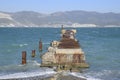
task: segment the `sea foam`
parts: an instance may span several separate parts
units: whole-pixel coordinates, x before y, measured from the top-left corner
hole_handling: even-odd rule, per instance
[[[40,72],[38,69],[37,71],[31,72],[22,72],[10,74],[0,76],[0,79],[10,79],[23,78],[35,77],[40,76],[51,75],[56,73],[53,71],[48,71]]]
[[[73,72],[71,73],[70,74],[70,75],[78,77],[89,80],[102,80],[94,77],[92,77],[88,75],[86,76],[81,73]]]
[[[47,68],[40,68],[40,64],[36,61],[34,61],[28,60],[28,63],[25,65],[12,65],[0,67],[0,68],[2,72],[1,74],[0,72],[0,79],[6,79],[21,78],[27,78],[32,77],[43,76],[55,74],[56,72],[53,71],[53,69]]]

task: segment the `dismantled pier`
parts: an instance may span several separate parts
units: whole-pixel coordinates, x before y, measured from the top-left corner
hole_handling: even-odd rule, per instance
[[[50,46],[48,47],[48,51],[44,54],[42,56],[42,61],[41,66],[44,67],[56,67],[58,69],[62,69],[66,70],[64,69],[68,70],[68,69],[70,70],[74,68],[86,68],[90,66],[86,63],[86,62],[84,53],[81,48],[78,41],[75,37],[75,35],[77,31],[74,29],[70,30],[66,30],[62,28],[61,31],[62,37],[61,35],[61,40],[59,41],[55,41],[51,42]]]

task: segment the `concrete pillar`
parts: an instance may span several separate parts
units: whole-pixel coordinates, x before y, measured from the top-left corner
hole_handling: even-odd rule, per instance
[[[36,53],[35,52],[37,51],[33,50],[32,51],[32,55],[30,56],[35,57]]]
[[[22,64],[26,64],[26,55],[27,55],[26,51],[22,51]]]
[[[39,45],[39,51],[42,51],[42,42],[40,38]]]

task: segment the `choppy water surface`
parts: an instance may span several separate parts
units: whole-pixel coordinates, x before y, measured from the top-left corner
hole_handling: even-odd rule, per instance
[[[48,68],[39,68],[41,60],[40,59],[40,54],[41,54],[47,51],[47,48],[52,40],[59,40],[60,38],[60,28],[0,28],[0,79],[12,78],[16,77],[17,78],[23,77],[38,76],[42,76],[46,74],[54,74],[55,72]],[[95,80],[93,79],[102,80],[119,80],[120,78],[120,48],[120,28],[76,28],[77,30],[76,38],[78,39],[82,48],[85,53],[86,57],[86,61],[90,64],[90,68],[86,69],[83,70],[83,73],[69,73],[72,75],[77,76],[81,76],[85,77],[89,80]],[[27,50],[27,62],[29,62],[25,65],[21,65],[21,52],[25,50],[26,52]],[[43,52],[39,52],[38,47],[39,42],[40,38],[42,39],[44,50]],[[34,48],[36,51],[36,56],[35,58],[31,58],[31,52]]]

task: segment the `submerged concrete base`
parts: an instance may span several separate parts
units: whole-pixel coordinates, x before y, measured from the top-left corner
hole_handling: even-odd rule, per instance
[[[40,68],[41,67],[45,67],[54,68],[54,70],[58,72],[58,71],[65,70],[70,70],[72,72],[80,72],[80,69],[83,68],[89,68],[89,65],[86,63],[77,63],[73,64],[41,64]]]
[[[41,67],[52,67],[63,66],[67,68],[67,67],[80,68],[89,68],[89,65],[86,63],[75,63],[71,64],[41,64],[40,68]]]

